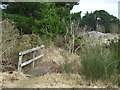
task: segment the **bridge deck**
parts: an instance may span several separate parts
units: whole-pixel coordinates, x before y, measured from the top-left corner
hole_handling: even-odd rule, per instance
[[[45,64],[35,68],[28,72],[26,72],[26,74],[34,76],[40,76],[45,74],[48,73],[52,72],[56,67],[57,65],[55,63],[48,61],[46,61]]]

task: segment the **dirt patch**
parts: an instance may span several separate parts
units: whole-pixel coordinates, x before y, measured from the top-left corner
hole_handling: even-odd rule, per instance
[[[60,74],[55,73],[51,74],[47,74],[43,76],[29,78],[25,78],[21,80],[20,79],[13,82],[7,82],[7,79],[6,82],[4,80],[4,87],[15,88],[23,88],[21,87],[28,88],[106,88],[113,87],[111,88],[116,88],[118,87],[109,83],[105,84],[105,83],[99,81],[95,83],[89,82],[91,81],[86,81],[83,79],[84,77],[77,74]]]
[[[7,72],[3,73],[0,73],[0,88],[7,88],[12,85],[13,86],[15,85],[13,84],[14,82],[24,80],[28,78],[24,75],[26,74],[15,72],[15,71],[11,73]]]

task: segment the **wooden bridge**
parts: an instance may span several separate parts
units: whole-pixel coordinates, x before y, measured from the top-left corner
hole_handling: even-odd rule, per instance
[[[51,70],[55,69],[56,65],[55,63],[48,61],[44,60],[43,63],[44,61],[44,65],[37,67],[35,67],[35,61],[43,57],[45,54],[43,53],[35,57],[35,51],[37,51],[44,48],[45,46],[46,45],[41,45],[41,46],[27,50],[19,53],[19,58],[18,67],[18,71],[19,73],[22,72],[23,67],[29,65],[27,64],[31,64],[32,69],[25,74],[27,74],[37,76],[43,75],[47,73],[53,71]],[[23,62],[23,57],[26,53],[27,55],[29,53],[33,53],[33,58],[25,62]],[[40,62],[42,62],[41,60]]]

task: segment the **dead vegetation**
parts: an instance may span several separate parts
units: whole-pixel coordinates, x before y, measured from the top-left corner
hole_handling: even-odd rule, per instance
[[[24,75],[26,74],[19,73],[14,71],[15,72],[8,72],[0,73],[0,88],[7,88],[11,86],[15,86],[15,83],[13,82],[24,80],[28,78]],[[13,85],[13,83],[14,83],[14,84]]]
[[[18,60],[18,53],[25,50],[30,49],[39,45],[46,43],[42,41],[40,37],[34,34],[28,35],[20,35],[19,32],[12,24],[14,24],[13,22],[9,20],[5,20],[2,24],[3,24],[3,37],[2,42],[3,46],[2,59],[2,69],[4,72],[4,73],[0,73],[0,87],[3,88],[8,88],[6,87],[13,88],[22,88],[20,87],[29,88],[72,88],[117,88],[117,86],[112,84],[112,83],[107,81],[105,82],[99,81],[99,80],[95,82],[94,83],[88,80],[88,81],[85,80],[85,76],[82,76],[81,73],[82,71],[81,58],[79,55],[75,54],[79,48],[82,48],[85,43],[92,43],[86,38],[85,40],[81,41],[81,39],[77,41],[74,40],[74,35],[72,40],[73,40],[72,44],[69,43],[70,45],[75,47],[71,54],[69,50],[67,51],[58,47],[54,46],[54,44],[51,44],[51,46],[47,47],[40,52],[41,51],[36,52],[36,54],[43,52],[45,53],[45,57],[44,57],[41,59],[45,62],[52,62],[56,64],[57,66],[57,67],[53,72],[55,73],[50,74],[46,74],[43,76],[33,77],[27,78],[25,75],[25,74],[15,72],[5,73],[6,71],[13,71],[17,70]],[[39,66],[43,65],[45,63],[40,63],[39,59],[36,63]],[[31,53],[30,55],[24,57],[24,59],[28,59],[31,57]],[[76,42],[82,44],[80,45],[75,44]],[[77,37],[78,39],[80,38],[78,37]],[[59,47],[59,42],[58,45]]]
[[[76,73],[80,72],[78,73],[80,73],[82,69],[80,56],[79,56],[76,54],[69,53],[69,52],[64,50],[64,49],[59,48],[59,47],[52,46],[50,47],[45,49],[44,54],[45,52],[45,57],[43,57],[43,60],[48,61],[55,62],[53,63],[57,64],[58,67],[57,67],[55,72],[57,72],[61,73],[59,72],[64,73],[62,72],[66,73],[69,72],[70,74],[70,71]]]
[[[18,54],[20,51],[24,51],[25,50],[30,49],[37,46],[37,45],[41,45],[42,44],[42,40],[39,38],[40,37],[34,34],[28,35],[20,35],[19,31],[17,30],[13,24],[14,24],[13,21],[12,21],[8,19],[7,19],[3,21],[2,24],[2,54],[1,52],[2,58],[2,70],[3,72],[8,71],[13,71],[17,69],[18,61],[18,56],[19,58]],[[28,59],[28,57],[25,58]]]
[[[18,72],[14,72],[11,74],[5,73],[1,73],[0,75],[0,79],[2,76],[2,83],[0,83],[1,85],[0,87],[5,88],[24,88],[22,87],[27,88],[117,88],[117,86],[112,84],[112,83],[107,82],[105,83],[101,82],[103,81],[99,81],[92,83],[94,82],[84,80],[84,76],[82,76],[78,74],[58,74],[60,73],[47,74],[43,76],[28,78],[23,74],[22,73],[20,74],[16,73]]]

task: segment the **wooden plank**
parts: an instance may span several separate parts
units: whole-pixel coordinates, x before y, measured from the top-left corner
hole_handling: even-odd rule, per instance
[[[22,68],[21,66],[22,60],[22,56],[23,55],[19,56],[19,60],[18,67],[18,72],[21,72]]]
[[[45,47],[45,45],[40,45],[42,46],[38,47],[24,51],[19,53],[19,55],[24,55],[31,52],[38,50]]]
[[[44,56],[44,54],[42,54],[32,59],[21,64],[21,68],[22,67],[38,59]]]

